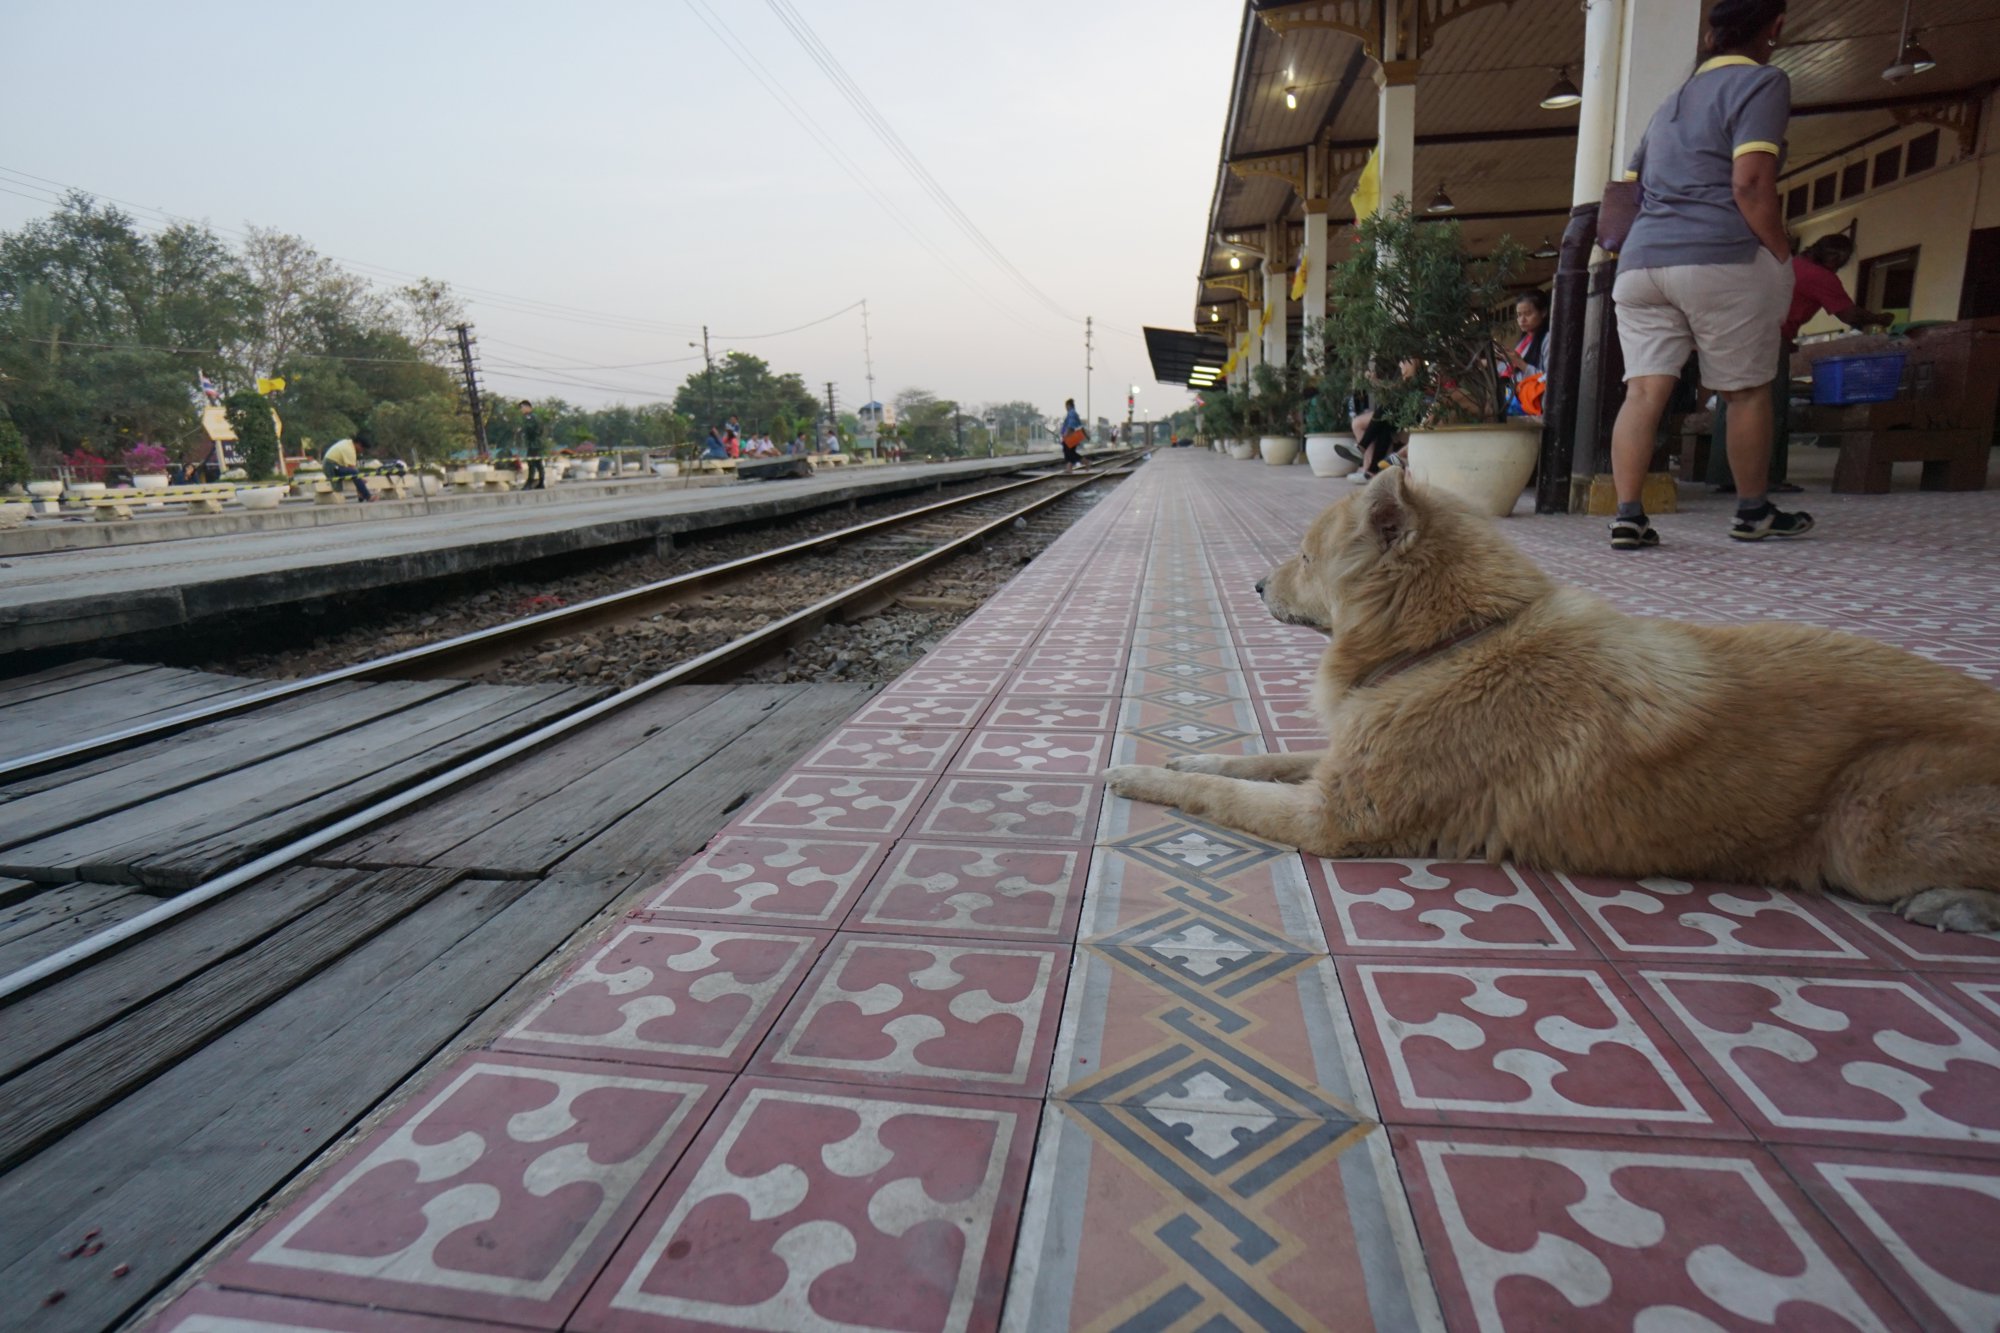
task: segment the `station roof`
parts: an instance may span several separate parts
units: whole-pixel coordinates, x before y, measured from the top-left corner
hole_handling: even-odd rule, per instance
[[[1200,389],[1220,378],[1220,371],[1228,355],[1227,345],[1221,337],[1194,332],[1145,327],[1143,332],[1155,378],[1158,382]]]
[[[1532,250],[1560,234],[1570,209],[1578,112],[1538,106],[1564,65],[1575,78],[1583,49],[1584,19],[1578,0],[1424,0],[1425,10],[1444,15],[1417,79],[1415,194],[1419,206],[1445,185],[1475,250],[1509,234]],[[1330,193],[1335,255],[1341,254],[1354,177],[1376,134],[1377,98],[1370,60],[1357,37],[1331,28],[1296,27],[1282,34],[1265,19],[1312,8],[1357,8],[1353,0],[1247,0],[1200,269],[1196,314],[1240,298],[1226,285],[1231,234],[1255,244],[1267,222],[1301,223],[1302,206],[1290,182],[1268,170],[1311,143],[1354,151]],[[1793,0],[1784,43],[1774,62],[1793,79],[1794,117],[1789,136],[1788,176],[1896,127],[1915,109],[1936,109],[1986,94],[2000,78],[2000,0],[1921,0],[1914,24],[1940,64],[1931,72],[1889,84],[1881,75],[1897,54],[1903,7],[1885,0]],[[1553,260],[1542,260],[1529,273],[1537,281],[1553,272]]]

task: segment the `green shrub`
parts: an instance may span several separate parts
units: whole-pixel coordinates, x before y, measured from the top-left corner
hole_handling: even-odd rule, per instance
[[[0,486],[23,484],[31,477],[31,464],[25,441],[9,416],[0,413]]]
[[[250,390],[241,390],[224,399],[225,412],[237,438],[237,447],[250,474],[259,479],[276,476],[279,469],[280,443],[271,407],[262,395]]]

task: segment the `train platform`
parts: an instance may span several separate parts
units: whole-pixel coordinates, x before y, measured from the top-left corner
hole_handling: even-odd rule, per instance
[[[1850,904],[1733,885],[1583,880],[1511,866],[1318,860],[1162,809],[1106,798],[1095,775],[1109,763],[1315,745],[1305,692],[1322,640],[1266,617],[1252,587],[1345,483],[1184,451],[1158,454],[907,674],[752,796],[690,861],[650,876],[556,976],[490,1010],[151,1312],[148,1329],[872,1330],[1990,1327],[2000,1307],[1990,1241],[2000,1170],[2000,940],[1925,932]],[[1514,518],[1506,531],[1554,573],[1637,612],[1696,620],[1797,619],[1889,639],[1990,681],[2000,675],[2000,496],[1809,497],[1823,535],[1780,548],[1732,546],[1721,500],[1660,521],[1669,546],[1636,559],[1611,553],[1599,520]],[[217,1143],[206,1169],[225,1173],[235,1145]]]
[[[198,536],[183,535],[191,518],[80,527],[108,542],[79,549],[27,550],[40,532],[0,533],[0,656],[184,629],[230,615],[498,568],[594,549],[670,545],[676,535],[749,523],[1045,466],[1053,456],[1023,455],[1006,458],[841,469],[804,479],[684,487],[653,481],[578,487],[574,499],[565,486],[492,500],[482,497],[402,501],[304,511],[297,516],[232,515],[203,521],[231,529]]]

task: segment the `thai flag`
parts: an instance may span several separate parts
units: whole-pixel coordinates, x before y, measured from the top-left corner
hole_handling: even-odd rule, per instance
[[[207,398],[212,401],[219,397],[219,390],[213,381],[204,374],[198,371],[198,383],[200,392]]]

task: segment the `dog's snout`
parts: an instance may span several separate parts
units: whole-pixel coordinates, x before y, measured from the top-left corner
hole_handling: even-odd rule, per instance
[[[1255,585],[1255,591],[1261,596],[1264,594],[1267,582],[1267,579],[1259,579]]]

